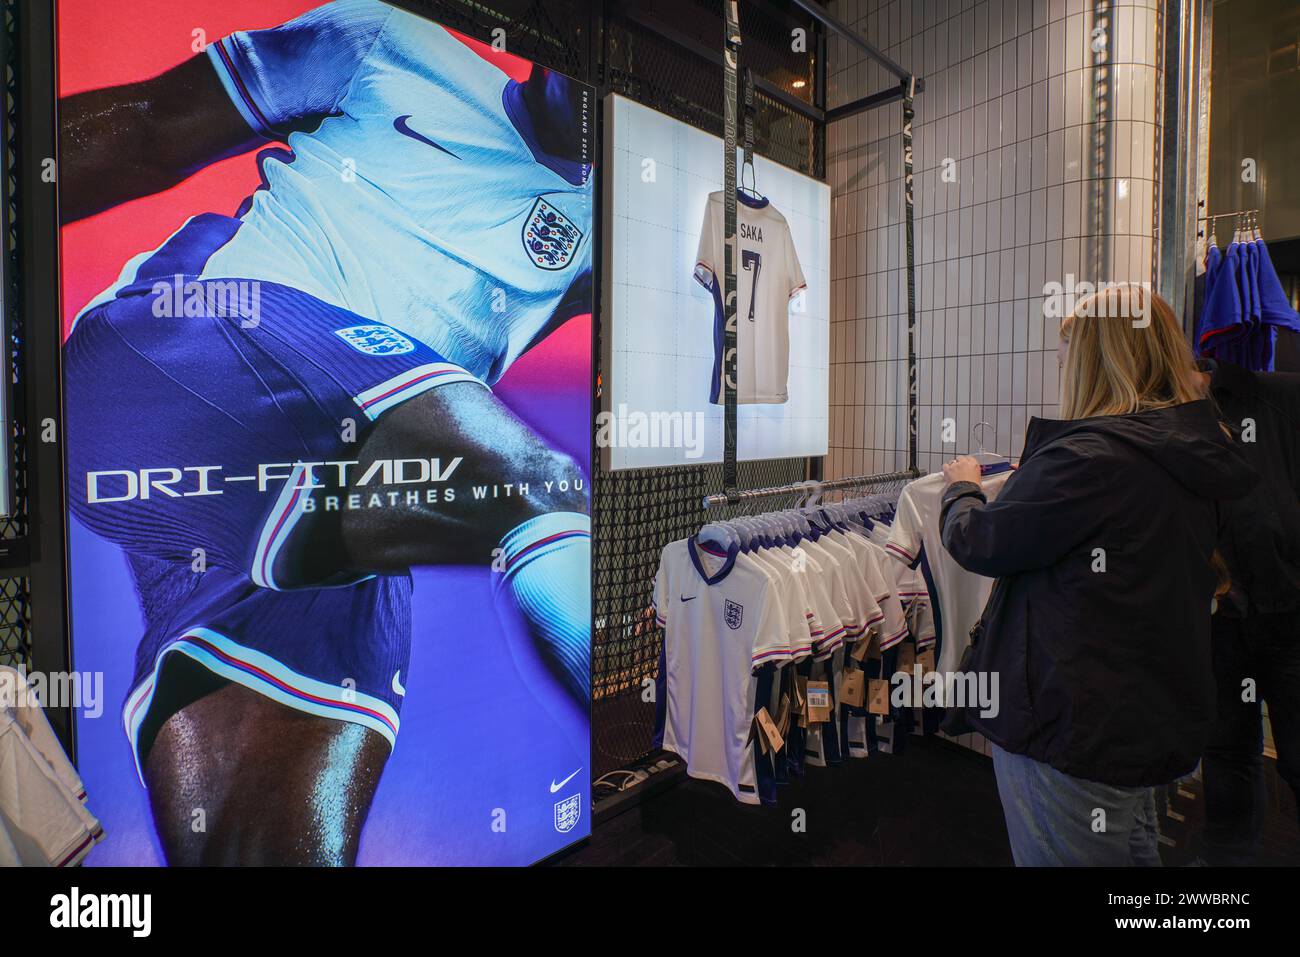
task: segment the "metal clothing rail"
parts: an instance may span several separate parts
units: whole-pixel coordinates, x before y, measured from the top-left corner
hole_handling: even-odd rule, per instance
[[[1217,221],[1222,218],[1238,217],[1238,229],[1244,224],[1248,228],[1258,228],[1259,209],[1245,209],[1234,211],[1229,211],[1216,214],[1208,214],[1197,217],[1197,239],[1206,238],[1205,225],[1208,221],[1210,225],[1210,232],[1212,236],[1217,226]],[[1204,208],[1204,200],[1199,204]]]
[[[725,492],[703,496],[702,505],[705,509],[716,506],[732,505],[761,498],[800,494],[810,494],[911,480],[918,477],[920,473],[914,469],[906,469],[895,472],[862,475],[823,481],[811,480],[779,486],[758,488],[734,492],[730,497]]]
[[[1245,216],[1258,215],[1259,209],[1243,209],[1245,210],[1232,211],[1202,216],[1198,217],[1198,222],[1215,221],[1220,218],[1235,216]]]

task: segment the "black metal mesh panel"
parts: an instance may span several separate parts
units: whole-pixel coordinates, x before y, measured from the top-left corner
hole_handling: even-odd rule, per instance
[[[653,580],[662,546],[691,534],[719,513],[702,509],[702,496],[723,490],[720,464],[603,473],[597,485],[594,528],[593,737],[593,769],[596,776],[638,760],[650,753],[655,710],[647,689],[657,675],[663,638],[650,610]],[[738,481],[741,488],[787,484],[805,479],[805,459],[739,463]]]
[[[663,639],[650,611],[652,584],[662,546],[695,532],[709,517],[700,505],[703,495],[722,490],[721,465],[601,473],[597,480],[594,507],[593,773],[598,776],[650,755],[655,705],[646,690],[657,674]],[[614,0],[606,5],[600,72],[608,89],[716,135],[723,135],[722,38],[722,0],[652,0],[632,4]],[[758,0],[741,5],[742,55],[753,73],[807,103],[818,103],[817,34],[810,19],[779,4]],[[824,134],[817,124],[777,98],[755,90],[755,152],[808,175],[822,176],[824,168]],[[805,479],[808,462],[798,459],[739,464],[738,483],[740,488],[779,485]],[[806,50],[795,51],[795,28],[805,29]]]
[[[723,133],[721,52],[723,31],[721,0],[654,0],[640,4],[610,2],[604,33],[604,76],[609,89],[721,137]],[[817,80],[816,33],[810,18],[781,11],[775,4],[751,3],[741,6],[742,60],[755,74],[802,101],[813,104]],[[824,161],[818,124],[772,96],[755,91],[755,152],[809,175],[821,176]],[[795,30],[801,28],[806,49],[795,50]]]
[[[3,307],[7,315],[9,335],[6,344],[7,381],[0,384],[9,390],[11,430],[11,514],[0,522],[0,539],[16,539],[26,537],[29,527],[26,476],[26,413],[22,387],[25,381],[23,354],[23,325],[18,286],[17,201],[17,183],[14,165],[17,122],[16,59],[17,53],[16,18],[17,0],[3,0],[4,54],[4,88],[6,173],[3,184],[7,223],[2,254],[6,257],[8,281],[3,290]],[[30,664],[30,584],[26,577],[0,578],[0,663],[14,666]]]
[[[590,81],[590,42],[594,19],[592,15],[593,4],[582,0],[446,0],[390,0],[441,24],[485,42],[492,42],[494,30],[501,28],[506,51],[578,79]]]

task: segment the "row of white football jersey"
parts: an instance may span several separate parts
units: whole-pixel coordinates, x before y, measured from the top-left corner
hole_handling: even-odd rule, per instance
[[[750,730],[759,704],[776,714],[770,682],[760,689],[761,666],[816,661],[808,676],[835,680],[844,671],[843,647],[874,635],[883,653],[896,646],[909,634],[909,610],[920,648],[933,642],[933,631],[924,625],[927,593],[919,574],[888,556],[888,528],[878,524],[871,528],[831,524],[818,515],[809,533],[781,540],[763,536],[743,548],[736,542],[709,541],[696,536],[668,544],[662,551],[654,592],[655,614],[665,630],[664,669],[666,705],[662,710],[662,746],[686,759],[689,774],[726,785],[742,803],[759,803]]]
[[[665,702],[659,713],[658,744],[684,758],[690,775],[723,784],[744,804],[765,801],[754,745],[755,716],[761,707],[776,716],[784,683],[771,672],[792,664],[809,680],[824,680],[833,691],[827,750],[866,756],[863,725],[874,727],[876,717],[859,708],[841,715],[841,683],[854,667],[843,649],[872,637],[884,663],[875,663],[873,677],[887,677],[896,657],[889,653],[909,637],[918,656],[938,645],[937,671],[955,671],[993,582],[961,569],[941,546],[938,522],[944,481],[937,473],[908,484],[888,522],[833,505],[797,520],[812,520],[790,535],[791,526],[743,522],[739,534],[725,526],[707,526],[699,535],[670,543],[662,551],[654,588],[654,613],[665,634],[661,676]],[[987,497],[995,498],[1010,466],[988,467],[983,483]],[[807,729],[807,763],[821,764],[821,728]]]
[[[24,675],[18,670],[0,666],[0,866],[69,866],[79,864],[104,834],[98,821],[85,806],[86,794],[82,781],[60,745]]]

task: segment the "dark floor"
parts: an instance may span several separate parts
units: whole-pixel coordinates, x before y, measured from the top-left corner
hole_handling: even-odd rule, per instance
[[[555,863],[567,866],[590,865],[786,866],[818,865],[1006,866],[1012,863],[989,758],[939,739],[911,738],[904,756],[876,755],[835,768],[809,768],[803,780],[782,787],[779,808],[739,805],[721,785],[686,778],[597,826],[590,841]],[[1203,808],[1197,782],[1173,791],[1162,826],[1166,839],[1161,851],[1167,866],[1181,866],[1195,859]],[[1270,770],[1270,810],[1260,864],[1300,865],[1300,832],[1291,793]],[[791,825],[797,809],[805,812],[806,832],[796,832]]]

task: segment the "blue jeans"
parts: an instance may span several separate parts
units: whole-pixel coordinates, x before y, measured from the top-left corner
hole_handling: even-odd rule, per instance
[[[1154,789],[1116,787],[1071,776],[1026,756],[1009,753],[993,745],[993,762],[1013,855],[1016,866],[1161,866]]]

